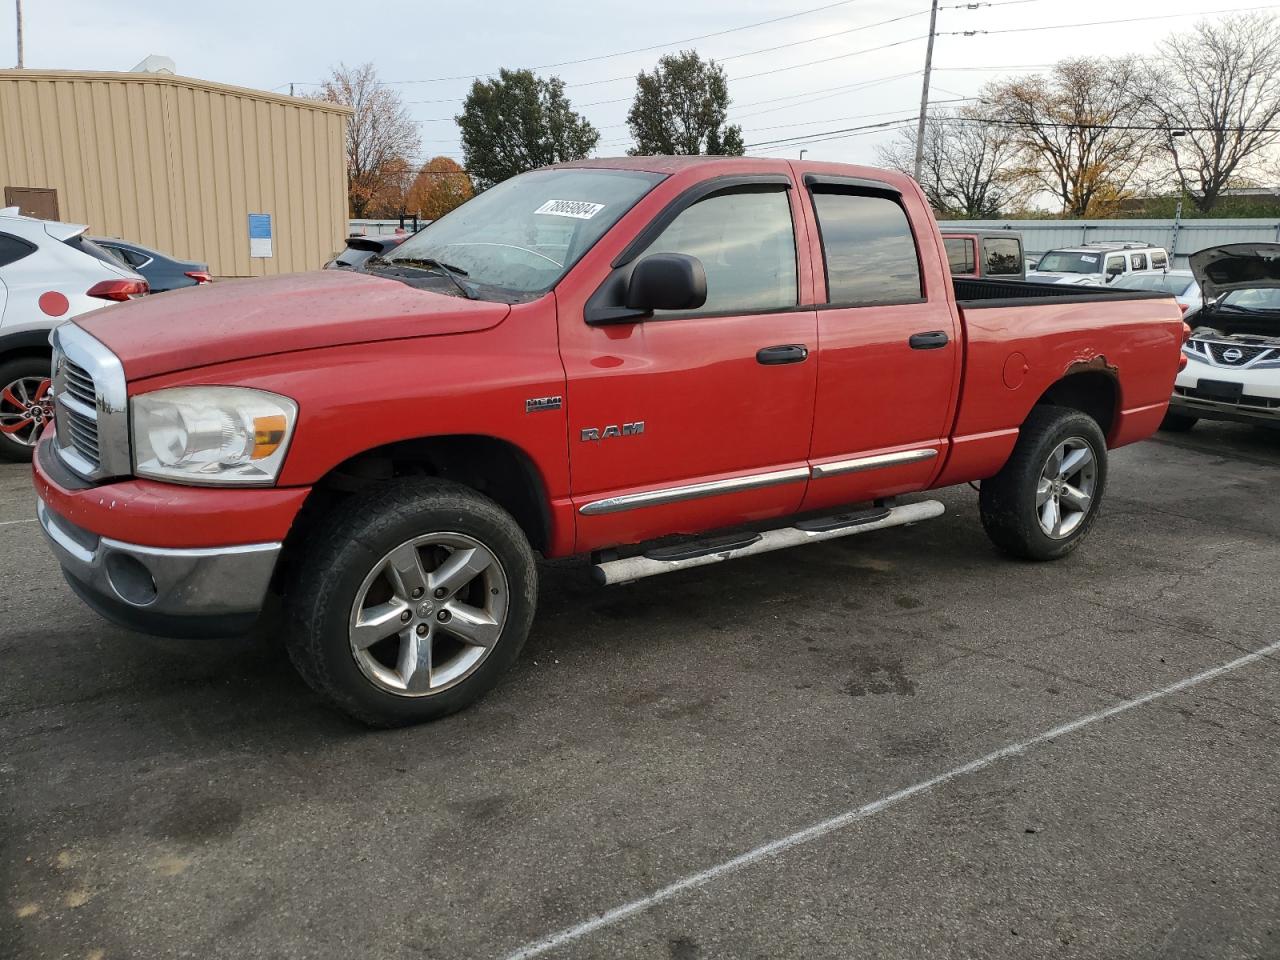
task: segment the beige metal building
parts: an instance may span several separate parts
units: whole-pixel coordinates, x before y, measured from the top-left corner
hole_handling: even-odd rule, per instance
[[[89,225],[93,234],[125,238],[181,258],[206,261],[215,277],[258,276],[319,268],[341,245],[347,230],[347,185],[344,156],[345,126],[351,111],[341,106],[166,74],[0,70],[0,178],[4,206],[18,205],[23,213]]]

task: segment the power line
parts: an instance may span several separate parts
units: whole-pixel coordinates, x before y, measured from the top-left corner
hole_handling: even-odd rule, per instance
[[[862,125],[807,135],[763,141],[746,145],[748,149],[779,146],[794,146],[800,143],[819,142],[824,140],[835,139],[840,135],[850,135],[858,133],[875,131],[915,122],[917,116],[913,114],[907,117],[871,124]]]
[[[830,57],[823,58],[750,74],[729,78],[733,82],[771,75],[818,64],[831,62],[895,47],[925,39],[928,35],[920,35],[913,37],[877,46]]]
[[[537,65],[526,69],[539,70],[606,60],[712,38],[797,18],[841,6],[845,6],[859,0],[840,0],[832,3],[765,20],[691,37],[669,41],[633,49],[567,61]],[[490,73],[383,82],[390,85],[414,84],[479,79],[494,75],[496,71]]]
[[[1267,5],[1219,10],[1203,10],[1180,14],[1165,13],[1156,15],[1119,19],[1013,28],[990,30],[954,31],[938,34],[944,36],[962,36],[991,35],[1064,29],[1102,25],[1118,24],[1194,16],[1201,17],[1208,15],[1276,9],[1280,4]]]

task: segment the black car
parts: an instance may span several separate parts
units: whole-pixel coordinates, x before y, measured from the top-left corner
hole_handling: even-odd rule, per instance
[[[412,234],[406,233],[400,234],[374,236],[354,235],[347,238],[346,247],[325,265],[324,269],[355,269],[362,266],[371,257],[384,255],[396,247]]]
[[[105,249],[130,268],[141,274],[149,283],[152,294],[210,282],[212,278],[207,264],[177,259],[135,243],[113,238],[92,238],[94,243]]]

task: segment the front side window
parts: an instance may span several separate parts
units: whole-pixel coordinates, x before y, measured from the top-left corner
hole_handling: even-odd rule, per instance
[[[1123,256],[1117,256],[1115,257],[1109,257],[1106,261],[1106,275],[1110,277],[1117,276],[1125,272],[1125,260]]]
[[[393,251],[364,265],[370,272],[385,271],[406,282],[460,295],[458,288],[428,260],[447,266],[479,298],[513,302],[531,300],[547,292],[629,209],[663,179],[664,175],[628,170],[571,168],[530,171],[493,186],[418,232]]]
[[[944,247],[947,253],[950,270],[953,275],[963,275],[974,274],[976,266],[975,247],[974,241],[970,238],[950,237],[944,239]]]
[[[922,296],[920,263],[909,221],[903,207],[890,196],[819,187],[812,194],[819,226],[826,269],[829,303],[854,305],[919,301]]]
[[[1022,251],[1020,241],[1010,238],[988,238],[983,240],[983,256],[986,276],[997,276],[1019,275],[1023,273]]]
[[[697,311],[679,311],[683,314],[716,314],[781,310],[798,305],[796,242],[787,190],[772,188],[764,190],[742,190],[715,194],[697,202],[680,213],[642,254],[677,253],[695,257],[702,262],[707,281],[707,300]]]

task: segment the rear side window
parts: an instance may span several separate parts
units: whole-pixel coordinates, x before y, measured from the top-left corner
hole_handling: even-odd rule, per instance
[[[1158,251],[1151,254],[1151,266],[1155,269],[1161,269],[1166,268],[1168,263],[1166,254],[1162,251]]]
[[[123,265],[123,261],[96,244],[82,234],[64,241],[67,245],[101,261],[117,268]]]
[[[144,265],[148,259],[146,256],[126,248],[115,246],[106,246],[99,244],[98,246],[102,247],[120,259],[128,265],[135,268]]]
[[[1023,273],[1022,251],[1020,241],[1010,238],[985,238],[983,242],[983,255],[985,275],[998,276],[1019,275]]]
[[[1131,266],[1133,270],[1143,270],[1147,269],[1147,263],[1148,263],[1146,254],[1131,254]]]
[[[953,238],[944,238],[944,246],[947,254],[950,270],[953,275],[975,273],[976,263],[974,240],[968,238],[951,237]]]
[[[884,195],[836,191],[817,187],[813,193],[827,274],[828,302],[834,304],[865,304],[912,302],[922,299],[920,264],[913,234],[905,211],[896,200]]]
[[[8,234],[0,233],[0,268],[22,259],[35,251],[36,247],[24,240]]]
[[[644,253],[681,253],[699,258],[707,277],[707,300],[702,308],[681,314],[711,314],[759,312],[792,308],[798,303],[797,254],[790,205],[785,189],[731,191],[707,197],[681,212]]]

